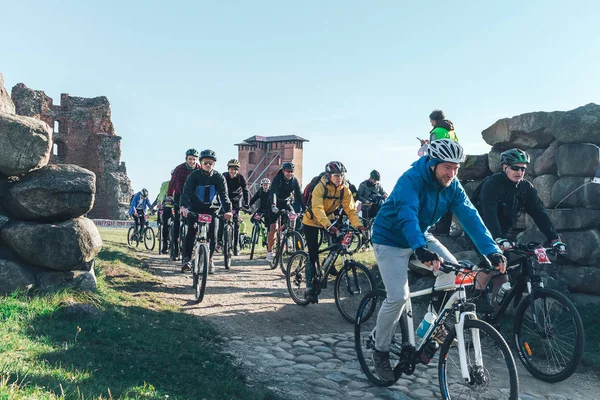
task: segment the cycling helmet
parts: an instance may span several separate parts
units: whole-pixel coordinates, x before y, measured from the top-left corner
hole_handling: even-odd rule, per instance
[[[295,170],[295,166],[294,163],[290,162],[284,162],[282,166],[283,171],[284,170],[288,170],[293,171]]]
[[[147,198],[148,196],[148,190],[144,188],[145,189],[143,189],[140,191],[141,195],[143,198]]]
[[[341,162],[337,161],[332,161],[325,165],[325,172],[329,174],[343,174],[347,172],[346,168],[345,167]]]
[[[443,162],[460,163],[465,160],[465,155],[462,146],[456,142],[452,140],[448,139],[441,139],[433,141],[429,144],[428,151],[429,157],[434,161]]]
[[[199,152],[195,149],[191,148],[186,151],[186,157],[191,155],[192,156],[197,157],[199,156]]]
[[[269,184],[271,183],[269,179],[268,178],[264,178],[260,181],[261,185],[264,184]]]
[[[238,160],[236,159],[232,159],[228,161],[227,166],[229,168],[233,168],[238,169],[240,168],[240,164]]]
[[[441,110],[433,110],[429,116],[429,119],[433,121],[440,121],[445,119],[445,115],[443,111]]]
[[[209,149],[205,149],[207,150],[203,150],[200,154],[200,159],[211,159],[216,162],[217,161],[216,154],[215,152]]]
[[[524,151],[520,149],[514,148],[501,153],[500,163],[510,165],[520,163],[530,163],[530,156]]]
[[[376,170],[374,170],[370,172],[370,178],[371,178],[377,181],[380,181],[381,175],[380,177],[380,173]]]

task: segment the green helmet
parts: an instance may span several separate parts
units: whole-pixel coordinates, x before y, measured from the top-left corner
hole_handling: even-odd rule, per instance
[[[519,163],[530,163],[530,156],[524,151],[520,149],[514,148],[501,153],[500,163],[502,164],[511,165]]]

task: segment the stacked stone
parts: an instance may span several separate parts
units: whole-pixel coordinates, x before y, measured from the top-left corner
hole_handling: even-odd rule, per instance
[[[568,262],[558,270],[558,277],[572,293],[600,295],[600,185],[591,182],[599,165],[600,126],[600,105],[590,104],[565,112],[534,112],[500,120],[482,132],[483,139],[493,148],[488,155],[469,156],[458,176],[469,194],[487,175],[501,171],[500,156],[502,151],[515,147],[527,151],[532,158],[526,177],[535,187],[563,241],[568,245]],[[526,231],[520,241],[526,242],[533,241],[542,242],[546,240],[529,216],[521,219],[517,227]]]
[[[14,106],[10,107],[10,98],[3,97],[0,115],[0,294],[7,294],[19,289],[27,290],[35,286],[43,290],[50,291],[67,286],[82,290],[93,290],[97,287],[93,267],[94,259],[102,247],[102,240],[94,223],[83,216],[92,208],[94,202],[95,176],[92,172],[74,165],[48,165],[52,143],[52,130],[45,122],[29,117],[14,115]],[[0,90],[4,87],[0,74]]]

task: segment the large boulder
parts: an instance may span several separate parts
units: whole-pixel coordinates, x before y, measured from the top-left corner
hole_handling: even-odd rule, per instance
[[[15,114],[15,106],[10,96],[6,90],[4,86],[4,79],[2,73],[0,73],[0,112],[11,114]]]
[[[560,116],[561,112],[535,112],[499,120],[491,126],[482,132],[483,139],[490,145],[494,146],[497,150],[504,150],[515,147],[526,149],[547,147],[554,139],[551,129],[556,119]]]
[[[558,147],[556,158],[558,175],[562,177],[567,176],[594,177],[599,163],[599,147],[593,144],[566,144]]]
[[[592,143],[600,145],[600,105],[591,103],[570,111],[562,113],[557,119],[552,131],[555,137],[563,143]]]
[[[590,210],[581,208],[565,209],[547,209],[548,216],[557,231],[579,230],[592,229],[597,229],[600,224],[600,210]],[[527,214],[527,223],[528,227],[534,225],[532,218]]]
[[[31,268],[10,260],[0,259],[0,294],[3,295],[9,294],[18,289],[28,290],[36,283],[35,276]]]
[[[585,293],[600,296],[600,285],[597,283],[600,282],[600,268],[596,267],[565,265],[559,271],[558,275],[562,284],[566,285],[569,291],[573,293]]]
[[[537,159],[541,157],[545,151],[545,149],[531,149],[526,151],[529,154],[530,158],[530,163],[526,172],[526,179],[533,179],[536,175],[534,166]]]
[[[488,165],[492,173],[500,172],[501,170],[500,158],[502,151],[501,151],[495,149],[491,149],[493,150],[488,153]]]
[[[547,174],[536,177],[532,182],[537,191],[539,197],[542,202],[546,208],[550,208],[554,207],[556,203],[552,200],[552,188],[559,178],[554,175]]]
[[[460,182],[463,187],[467,195],[471,200],[472,198],[473,193],[478,186],[485,180],[483,179],[477,179],[479,180],[475,180],[466,182]]]
[[[543,153],[541,156],[537,157],[533,165],[536,176],[540,176],[546,174],[556,174],[557,170],[556,157],[558,149],[562,144],[559,140],[554,140],[550,145]]]
[[[72,270],[81,268],[82,263],[87,263],[96,257],[102,246],[102,240],[94,223],[86,218],[80,217],[65,222],[53,224],[41,224],[29,222],[11,222],[0,231],[0,236],[7,246],[16,252],[18,256],[32,265],[62,271]]]
[[[37,273],[37,284],[40,290],[48,292],[53,292],[67,288],[79,291],[95,291],[97,287],[97,281],[93,268],[88,271],[58,271],[42,270]]]
[[[45,122],[29,117],[0,113],[0,172],[8,176],[25,174],[41,167],[47,164],[49,160],[52,143],[52,130]]]
[[[461,180],[473,180],[482,179],[491,174],[488,164],[488,157],[487,153],[482,155],[467,155],[464,163],[462,163],[458,172],[458,178]]]
[[[95,191],[95,173],[75,165],[56,165],[52,164],[30,173],[25,176],[11,187],[5,202],[6,207],[17,219],[52,222],[64,220],[81,216],[87,213],[93,207]]]
[[[588,209],[600,209],[600,184],[596,183],[592,183],[590,178],[586,178],[585,180],[588,184],[583,187],[583,206]]]
[[[554,206],[558,206],[563,208],[583,206],[584,198],[584,191],[581,187],[586,183],[585,178],[577,177],[562,177],[555,182],[551,190],[551,204]]]

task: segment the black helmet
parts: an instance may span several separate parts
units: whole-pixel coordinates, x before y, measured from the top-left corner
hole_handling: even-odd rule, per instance
[[[345,167],[341,162],[337,161],[332,161],[325,165],[325,172],[329,174],[345,174],[347,171]]]
[[[142,197],[145,198],[149,197],[148,196],[148,190],[144,188],[140,191]]]
[[[370,172],[370,178],[371,178],[377,181],[380,181],[381,175],[380,177],[380,173],[376,170],[374,170]]]
[[[228,161],[227,166],[229,168],[233,168],[238,169],[241,167],[240,162],[236,159],[232,159]]]
[[[519,163],[530,163],[530,156],[524,151],[520,149],[514,148],[501,153],[500,163],[503,164],[511,165]]]
[[[198,157],[199,155],[198,151],[195,149],[191,148],[186,151],[186,157],[192,155],[190,156]]]
[[[217,161],[216,154],[215,152],[209,149],[205,149],[207,150],[203,150],[200,154],[200,159],[211,159],[216,162]]]
[[[295,166],[294,163],[290,162],[284,162],[282,166],[283,171],[284,170],[288,170],[293,171],[295,170]]]

